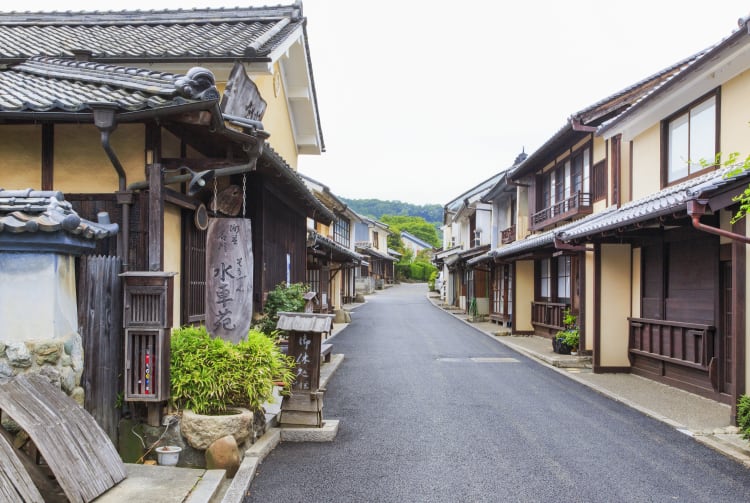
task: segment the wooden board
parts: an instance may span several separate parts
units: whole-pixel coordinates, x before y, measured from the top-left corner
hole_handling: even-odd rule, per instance
[[[206,281],[206,327],[210,334],[235,343],[246,339],[252,318],[253,302],[253,260],[251,223],[249,219],[236,218],[212,218],[209,222],[207,238]]]
[[[20,501],[32,503],[39,502],[44,503],[44,500],[29,475],[26,471],[20,459],[16,455],[14,447],[6,440],[5,436],[0,435],[0,457],[3,461],[0,464],[0,501],[7,502]]]
[[[43,377],[35,374],[29,374],[8,379],[0,380],[0,408],[26,431],[41,454],[68,498],[73,503],[92,501],[127,476],[125,467],[109,437],[83,408]]]

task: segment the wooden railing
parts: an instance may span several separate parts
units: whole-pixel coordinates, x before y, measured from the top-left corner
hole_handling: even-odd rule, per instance
[[[634,318],[628,318],[630,329],[629,350],[631,354],[646,356],[684,366],[707,371],[711,359],[714,355],[714,338],[715,328],[709,325],[650,319]]]
[[[531,216],[531,223],[532,229],[538,229],[554,223],[564,219],[579,215],[591,214],[593,210],[591,200],[591,193],[579,192],[568,198],[558,202],[536,213]]]
[[[516,225],[513,225],[501,231],[500,236],[500,240],[502,244],[509,244],[515,241],[516,237]]]
[[[552,329],[561,330],[565,329],[563,321],[563,311],[569,306],[564,303],[544,302],[534,301],[532,304],[532,324]]]

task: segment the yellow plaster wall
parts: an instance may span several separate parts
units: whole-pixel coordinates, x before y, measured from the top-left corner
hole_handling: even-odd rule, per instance
[[[630,314],[632,273],[631,268],[631,245],[609,244],[602,244],[600,249],[601,259],[600,298],[601,302],[599,340],[600,365],[604,367],[629,367],[628,350],[628,325],[627,318]]]
[[[514,304],[515,330],[520,331],[533,331],[534,327],[531,323],[531,304],[534,299],[534,262],[530,260],[515,261],[515,270],[516,274],[515,281],[515,288],[516,296]]]
[[[77,124],[75,125],[56,125],[54,133],[54,189],[69,193],[112,192],[118,189],[118,178],[115,169],[101,146],[100,134],[97,128],[90,124]],[[126,171],[127,184],[144,179],[144,141],[145,133],[143,125],[125,124],[118,126],[111,136],[111,147]]]
[[[518,187],[517,192],[517,208],[516,239],[520,240],[525,238],[528,232],[529,222],[528,187]]]
[[[750,70],[748,70],[723,85],[721,91],[721,123],[720,127],[721,137],[719,151],[726,155],[733,152],[739,152],[742,159],[750,155],[750,129],[748,111],[750,107]]]
[[[0,158],[2,162],[0,169],[0,187],[6,190],[32,188],[37,190],[41,189],[41,159],[42,145],[41,140],[42,130],[41,126],[3,126],[0,130]]]
[[[585,282],[584,286],[585,312],[584,326],[586,343],[584,350],[593,350],[594,336],[596,332],[596,327],[594,323],[595,299],[595,258],[594,253],[585,253],[584,265],[585,269]]]
[[[607,154],[607,141],[600,137],[595,137],[593,144],[593,155],[592,170],[594,164],[606,158]]]
[[[633,141],[633,184],[631,198],[635,200],[656,192],[660,190],[661,179],[660,172],[660,142],[659,125],[657,124],[639,135]],[[623,150],[628,150],[626,146]]]
[[[264,127],[271,135],[268,141],[271,145],[289,164],[296,171],[298,155],[292,127],[291,118],[284,86],[283,78],[279,87],[279,92],[275,95],[274,77],[280,72],[278,61],[274,66],[274,75],[264,75],[250,74],[251,78],[257,86],[261,95],[268,105],[264,116],[262,120]]]
[[[163,270],[167,272],[174,272],[181,273],[182,255],[181,224],[181,210],[177,207],[166,203],[164,211],[164,259]],[[181,283],[181,276],[178,274],[174,279],[173,312],[173,327],[180,327]]]

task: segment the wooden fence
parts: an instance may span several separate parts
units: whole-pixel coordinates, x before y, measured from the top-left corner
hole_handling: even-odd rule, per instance
[[[81,260],[79,270],[79,317],[80,333],[82,337],[85,359],[82,385],[86,392],[85,408],[107,434],[115,445],[117,444],[117,430],[120,413],[116,406],[118,402],[118,393],[122,388],[122,367],[123,357],[121,278],[119,276],[121,269],[121,261],[118,257],[108,256],[83,256]]]

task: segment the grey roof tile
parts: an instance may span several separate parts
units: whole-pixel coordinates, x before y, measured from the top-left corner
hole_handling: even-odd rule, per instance
[[[339,257],[344,256],[353,261],[363,261],[365,257],[325,236],[324,236],[313,230],[308,230],[307,247],[314,247],[319,246],[327,250],[331,253],[336,253]]]
[[[192,69],[188,76],[120,66],[43,57],[36,57],[0,72],[0,112],[47,111],[77,112],[90,109],[89,103],[102,102],[113,102],[121,109],[130,111],[168,106],[203,100],[218,100],[219,95],[214,85],[212,73],[200,68]]]
[[[137,11],[101,12],[76,12],[0,13],[0,60],[17,60],[39,55],[71,58],[74,50],[89,50],[97,59],[171,59],[222,58],[267,59],[267,55],[282,44],[288,35],[304,23],[299,5],[252,8]]]
[[[702,194],[711,192],[750,176],[750,172],[745,171],[734,177],[726,177],[736,167],[732,166],[719,169],[662,190],[637,200],[625,204],[615,211],[606,213],[597,213],[574,226],[558,232],[558,237],[565,241],[569,241],[643,222],[685,210],[687,201],[695,198]]]
[[[118,232],[118,226],[114,224],[105,225],[83,219],[73,210],[71,203],[65,201],[61,192],[57,191],[36,191],[31,189],[19,190],[4,190],[0,188],[0,233],[18,234],[49,233],[61,232],[81,237],[90,240],[102,239],[114,235]]]

